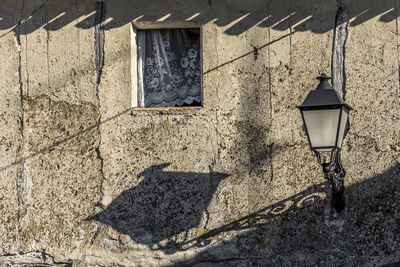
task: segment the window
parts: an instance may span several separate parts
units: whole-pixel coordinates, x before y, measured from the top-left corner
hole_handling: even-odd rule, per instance
[[[139,22],[133,23],[132,66],[133,87],[132,104],[133,107],[169,107],[202,106],[202,95],[201,32],[200,24],[193,22],[174,23],[168,22]]]

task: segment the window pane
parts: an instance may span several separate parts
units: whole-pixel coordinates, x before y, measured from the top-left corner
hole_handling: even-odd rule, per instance
[[[344,134],[348,117],[348,111],[344,108],[342,108],[342,115],[340,127],[338,141],[338,147],[340,148],[342,147],[342,143],[344,136]]]
[[[335,145],[338,126],[339,119],[340,109],[330,109],[326,110],[315,110],[303,111],[303,115],[308,132],[312,148],[313,147],[334,147]],[[328,151],[332,149],[328,149]]]
[[[139,106],[146,107],[170,107],[186,105],[201,105],[201,86],[200,51],[200,29],[160,29],[158,30],[138,30],[138,59],[139,99]]]

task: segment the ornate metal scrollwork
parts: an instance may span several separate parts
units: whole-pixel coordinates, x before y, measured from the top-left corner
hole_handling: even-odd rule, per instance
[[[336,149],[331,152],[330,162],[324,162],[321,160],[321,156],[320,152],[315,151],[319,163],[322,167],[324,174],[325,179],[328,181],[331,186],[332,190],[332,200],[331,204],[339,214],[345,207],[344,189],[344,179],[346,172],[341,164],[340,149]]]

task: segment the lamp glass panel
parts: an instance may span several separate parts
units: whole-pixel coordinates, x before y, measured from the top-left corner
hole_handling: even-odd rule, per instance
[[[341,148],[342,146],[344,135],[345,130],[347,121],[348,119],[348,110],[346,108],[342,108],[342,113],[340,125],[338,140],[338,147]]]
[[[336,137],[338,126],[339,121],[340,109],[327,109],[323,110],[303,110],[303,114],[309,137],[311,143],[311,147],[316,149],[318,151],[331,151],[335,147]],[[325,147],[318,150],[317,147]],[[333,148],[326,148],[331,147]]]

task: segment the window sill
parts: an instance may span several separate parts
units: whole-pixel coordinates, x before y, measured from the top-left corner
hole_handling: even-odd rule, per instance
[[[192,111],[203,109],[203,107],[201,106],[189,106],[185,107],[134,107],[132,108],[132,112],[138,111],[142,112],[142,111],[146,112],[155,113],[165,114],[178,113],[188,113]]]

